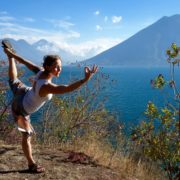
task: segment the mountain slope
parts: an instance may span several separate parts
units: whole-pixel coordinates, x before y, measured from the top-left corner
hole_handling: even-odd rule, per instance
[[[54,43],[49,42],[43,39],[42,39],[38,41],[33,44],[29,44],[29,43],[22,39],[17,41],[13,39],[8,38],[4,38],[10,41],[13,47],[19,55],[20,55],[25,58],[30,60],[35,63],[41,64],[43,60],[44,55],[49,54],[58,54],[62,58],[63,64],[68,64],[78,59],[82,61],[82,57],[76,56],[60,48],[59,47],[59,46]],[[7,58],[3,51],[3,49],[4,48],[0,47],[0,59],[5,59]],[[0,43],[2,40],[3,39],[0,39]]]
[[[87,64],[95,64],[107,66],[134,66],[132,67],[139,66],[163,66],[167,64],[166,61],[165,50],[174,42],[180,45],[180,15],[176,15],[169,17],[164,17],[159,20],[153,24],[142,30],[123,42],[103,52],[98,55],[83,62]]]
[[[24,40],[17,40],[17,41],[13,39],[11,39],[5,38],[8,39],[10,41],[13,47],[19,55],[20,55],[25,58],[30,60],[35,63],[40,64],[42,63],[42,58],[43,60],[44,53],[43,53],[35,48]],[[5,59],[7,58],[4,52],[3,53],[3,49],[4,48],[0,47],[0,59]],[[2,41],[1,39],[0,42]]]

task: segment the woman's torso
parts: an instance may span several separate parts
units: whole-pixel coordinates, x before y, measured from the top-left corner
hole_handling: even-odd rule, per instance
[[[41,97],[39,94],[40,88],[44,85],[52,82],[50,81],[52,80],[45,79],[41,79],[41,75],[43,71],[39,71],[36,76],[35,79],[34,83],[33,88],[30,89],[25,95],[23,99],[23,106],[25,110],[28,114],[30,114],[36,111],[42,107],[45,103],[47,101],[51,99],[52,98],[52,94],[49,94],[45,96]]]

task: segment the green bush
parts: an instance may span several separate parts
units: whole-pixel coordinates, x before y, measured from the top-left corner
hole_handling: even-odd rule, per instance
[[[174,79],[174,66],[179,64],[180,60],[177,58],[180,48],[177,47],[175,43],[171,45],[172,50],[169,49],[166,51],[168,56],[168,63],[170,63],[171,81],[165,81],[163,75],[161,74],[152,81],[151,82],[155,88],[159,89],[163,89],[164,86],[169,84],[173,88],[174,92],[174,101],[172,104],[168,103],[167,105],[162,108],[158,108],[153,102],[148,102],[146,111],[145,112],[146,118],[141,124],[134,128],[131,135],[132,139],[135,143],[142,151],[145,156],[159,163],[162,168],[167,172],[169,179],[180,179],[180,170],[179,166],[180,158],[180,143],[179,139],[180,135],[180,95],[178,90],[176,86],[176,83]]]
[[[90,85],[89,83],[82,88],[73,93],[71,93],[63,97],[61,96],[54,96],[51,103],[45,108],[42,119],[42,124],[40,133],[39,137],[42,142],[50,142],[55,141],[60,143],[63,142],[72,142],[79,138],[84,137],[93,138],[110,141],[111,139],[113,140],[119,132],[120,124],[117,120],[114,115],[107,111],[104,105],[105,101],[106,101],[106,97],[100,97],[99,94],[111,81],[102,73],[98,73],[98,75],[93,79],[92,79]]]

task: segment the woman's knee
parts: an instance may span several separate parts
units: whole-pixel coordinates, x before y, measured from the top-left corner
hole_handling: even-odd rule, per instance
[[[22,141],[31,142],[31,136],[29,136],[29,134],[25,132],[22,132]]]
[[[27,129],[27,130],[30,129],[30,123],[25,117],[21,116],[20,115],[17,119],[17,123],[20,128]]]

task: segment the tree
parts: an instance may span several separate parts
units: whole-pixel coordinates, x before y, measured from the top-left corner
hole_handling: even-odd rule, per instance
[[[175,77],[175,66],[179,67],[180,59],[178,59],[179,51],[180,51],[180,47],[177,47],[175,43],[173,43],[170,49],[166,50],[167,57],[168,55],[167,61],[170,65],[170,80],[168,81],[165,80],[163,75],[159,74],[154,80],[151,80],[151,84],[152,84],[154,88],[161,89],[168,85],[172,88],[174,93],[173,102],[166,104],[163,108],[159,108],[151,101],[147,104],[147,108],[145,112],[145,116],[146,116],[145,120],[141,122],[141,124],[134,128],[132,132],[132,139],[135,143],[142,151],[145,156],[159,163],[162,168],[167,172],[169,179],[180,179],[180,170],[179,166],[180,158],[180,143],[179,139],[180,135],[180,94],[176,84]]]

